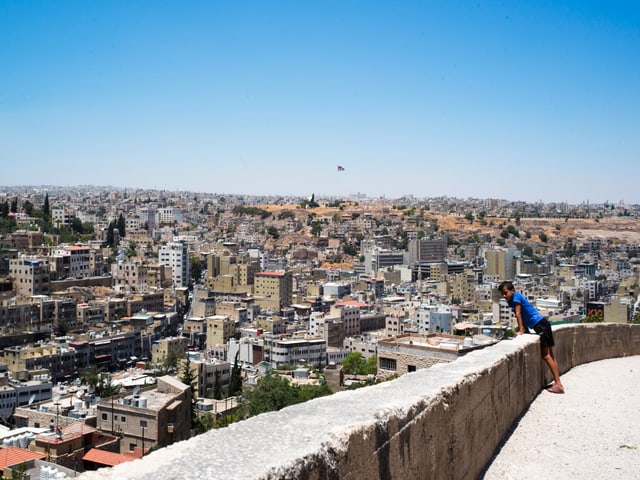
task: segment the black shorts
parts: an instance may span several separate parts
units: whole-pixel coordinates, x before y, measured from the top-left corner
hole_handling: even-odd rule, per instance
[[[555,343],[554,342],[551,326],[549,322],[546,317],[540,320],[533,328],[535,332],[540,336],[540,342],[542,347],[553,347]]]

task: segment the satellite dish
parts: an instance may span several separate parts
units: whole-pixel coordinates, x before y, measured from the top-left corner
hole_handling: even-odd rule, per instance
[[[36,395],[34,394],[32,394],[28,401],[28,405],[30,406],[34,401],[36,397]]]
[[[54,403],[58,403],[59,401],[61,396],[59,394],[53,397],[53,399]]]
[[[83,389],[79,389],[76,393],[76,397],[80,399],[82,399],[83,395],[84,395],[84,391]]]
[[[134,396],[138,395],[140,390],[140,386],[138,385],[136,386],[135,386],[133,390],[133,394]]]

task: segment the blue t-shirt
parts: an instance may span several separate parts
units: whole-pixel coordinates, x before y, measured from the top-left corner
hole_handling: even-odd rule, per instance
[[[521,314],[523,322],[527,328],[532,328],[544,317],[521,293],[515,292],[512,298],[508,303],[511,308],[515,311],[515,305],[520,303],[521,307]]]

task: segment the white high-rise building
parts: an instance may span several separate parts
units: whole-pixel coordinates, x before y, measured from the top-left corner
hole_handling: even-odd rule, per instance
[[[172,276],[174,287],[188,287],[190,276],[190,265],[188,252],[186,244],[173,242],[160,247],[159,252],[159,264],[165,266],[170,266],[172,270]]]

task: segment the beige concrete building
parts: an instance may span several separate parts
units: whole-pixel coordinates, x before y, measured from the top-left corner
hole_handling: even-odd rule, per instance
[[[190,438],[191,418],[191,388],[173,377],[166,376],[157,378],[157,388],[141,391],[135,395],[130,393],[104,399],[97,403],[97,428],[107,434],[118,436],[120,440],[120,453],[133,451],[137,448],[142,448],[145,452],[154,447],[162,448],[176,442]]]
[[[401,375],[415,371],[419,369],[428,368],[438,363],[448,363],[471,351],[483,348],[488,345],[494,344],[496,340],[491,338],[477,335],[476,337],[466,337],[443,334],[428,334],[428,335],[409,333],[386,339],[378,340],[378,375]]]
[[[258,315],[256,320],[256,324],[257,328],[261,329],[265,332],[267,332],[278,335],[286,333],[286,326],[287,322],[283,317],[276,315]]]
[[[18,296],[27,297],[37,295],[48,295],[50,292],[50,273],[49,264],[46,259],[38,257],[28,257],[24,256],[20,258],[9,260],[9,273],[10,277],[13,281],[14,290]]]
[[[126,292],[138,292],[143,291],[147,288],[149,275],[147,266],[132,262],[125,263],[115,263],[111,265],[111,273],[113,281],[113,288],[116,290]]]
[[[213,398],[217,388],[221,395],[228,391],[228,388],[230,376],[231,364],[227,361],[215,358],[209,358],[203,359],[199,358],[190,360],[190,366],[195,378],[195,387],[198,398]],[[184,363],[184,359],[180,367],[182,370]]]
[[[217,315],[206,318],[206,344],[208,349],[216,345],[225,345],[229,339],[234,337],[235,333],[235,322],[226,316]]]
[[[53,256],[60,257],[63,259],[63,265],[68,266],[68,270],[64,269],[67,276],[75,278],[83,278],[94,275],[90,264],[90,249],[88,246],[72,245],[67,245],[53,251]]]
[[[179,359],[184,358],[188,345],[188,339],[185,337],[170,337],[168,338],[164,338],[154,342],[151,348],[151,361],[155,364],[161,364],[169,360],[174,359],[178,360]]]
[[[255,275],[254,287],[255,302],[264,308],[277,311],[289,306],[292,304],[292,276],[290,272],[282,272],[260,272]]]

